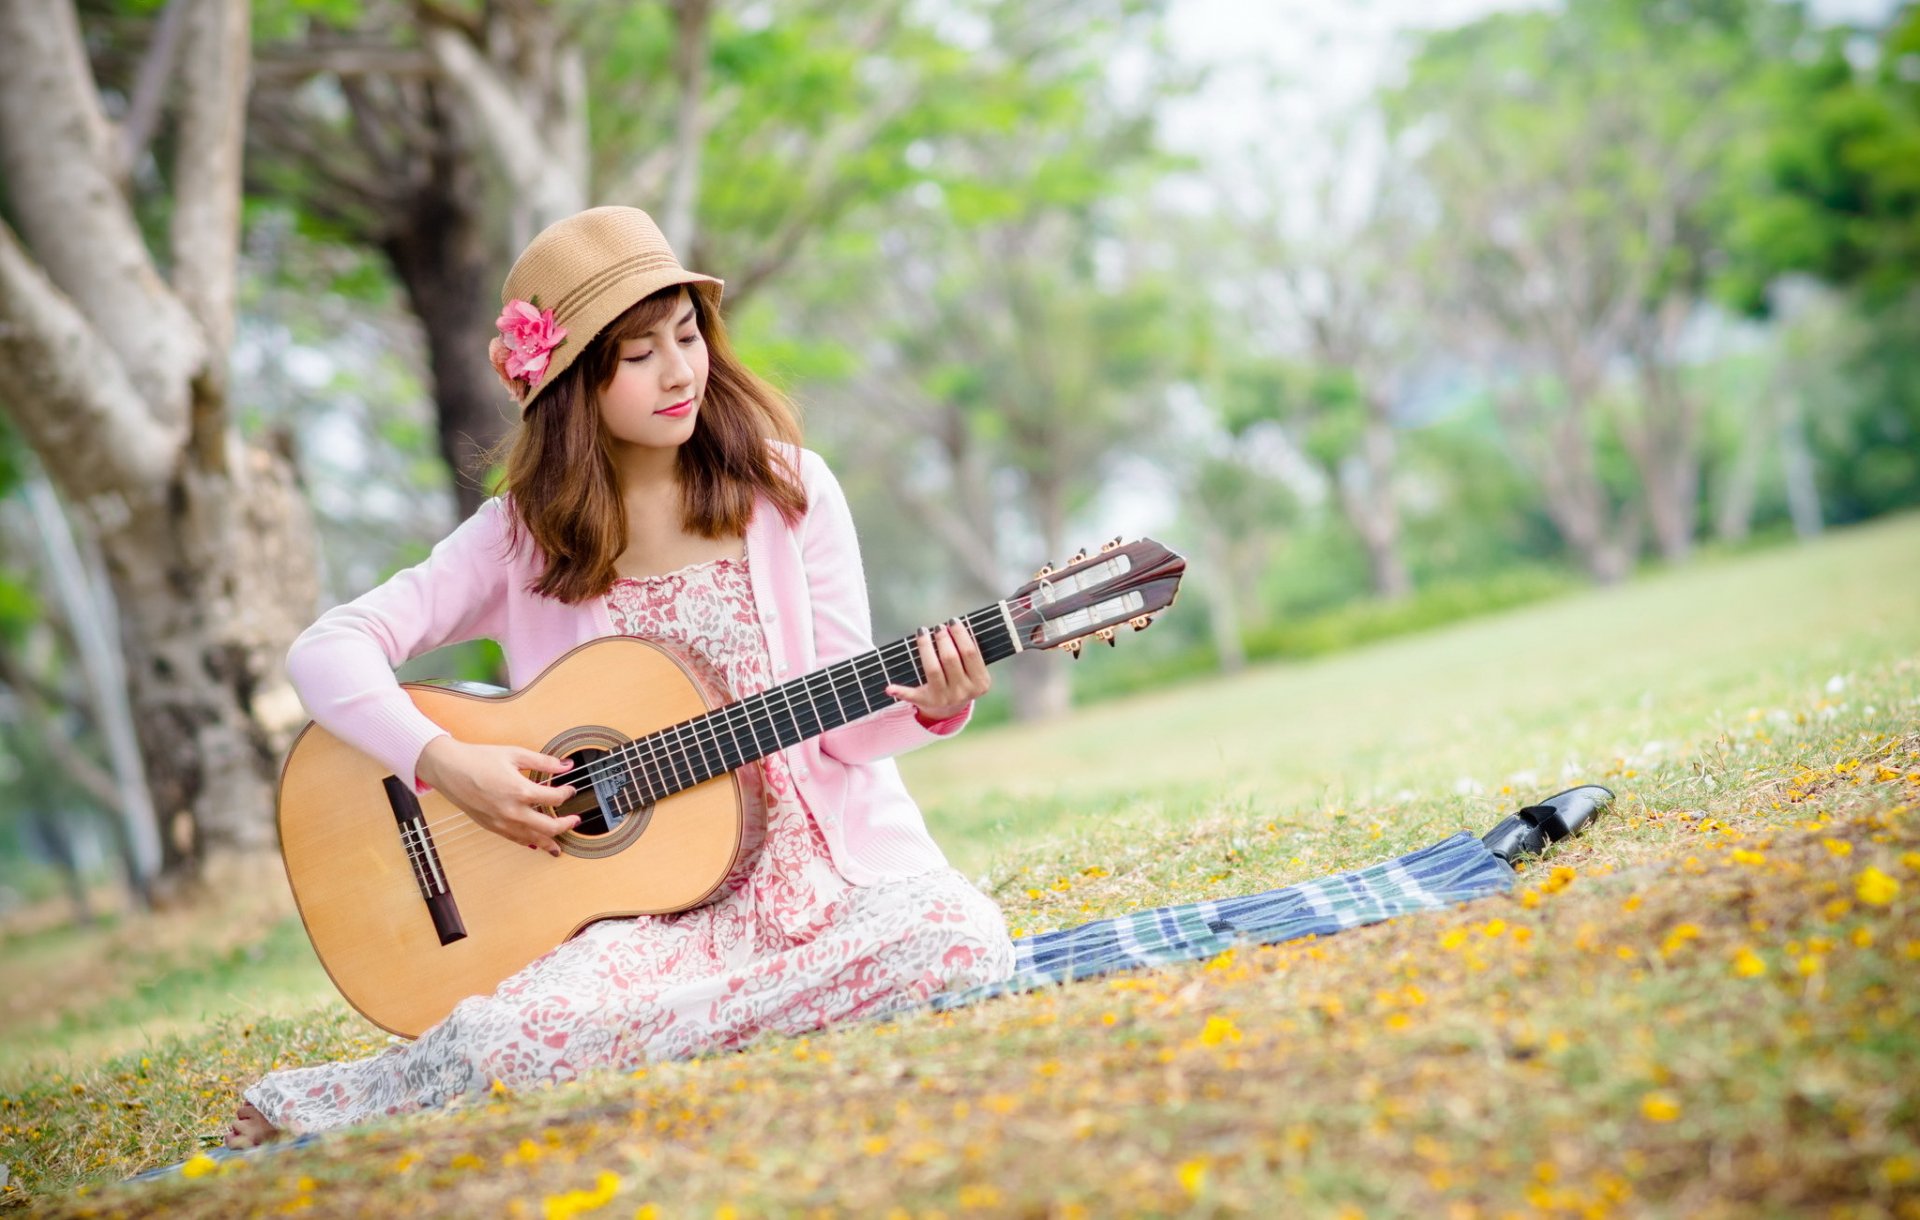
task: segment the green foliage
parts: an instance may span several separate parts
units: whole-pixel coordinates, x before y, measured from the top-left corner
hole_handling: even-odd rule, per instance
[[[1920,7],[1907,5],[1882,33],[1874,63],[1856,69],[1848,58],[1848,33],[1834,30],[1816,58],[1777,73],[1775,87],[1781,99],[1780,118],[1763,131],[1764,142],[1751,158],[1732,227],[1733,257],[1726,296],[1755,312],[1766,309],[1765,286],[1782,271],[1807,271],[1839,284],[1859,287],[1872,302],[1892,303],[1916,283],[1920,259],[1920,77],[1911,66],[1920,60]]]

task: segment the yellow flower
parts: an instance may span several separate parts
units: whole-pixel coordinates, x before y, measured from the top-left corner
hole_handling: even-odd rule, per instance
[[[1209,1016],[1200,1035],[1201,1044],[1211,1047],[1227,1042],[1240,1043],[1243,1035],[1231,1019],[1219,1016]]]
[[[1882,906],[1890,904],[1902,891],[1899,881],[1871,865],[1856,877],[1856,895],[1860,901],[1869,905]]]
[[[1203,1188],[1209,1162],[1204,1158],[1196,1158],[1182,1163],[1177,1170],[1178,1179],[1183,1189],[1191,1195],[1198,1195]]]
[[[560,1195],[550,1196],[543,1200],[543,1220],[570,1220],[574,1217],[600,1208],[610,1201],[620,1187],[620,1178],[610,1170],[598,1173],[594,1188],[568,1191]]]
[[[1670,1094],[1663,1091],[1655,1091],[1644,1095],[1641,1102],[1641,1111],[1644,1117],[1653,1122],[1664,1123],[1675,1121],[1680,1115],[1681,1109],[1679,1102]]]
[[[1737,863],[1749,866],[1759,866],[1764,864],[1766,859],[1763,853],[1744,849],[1735,849],[1731,854],[1731,858]]]
[[[1767,972],[1767,966],[1764,960],[1750,948],[1743,946],[1735,955],[1732,966],[1734,973],[1740,977],[1747,978],[1759,977]]]
[[[1831,838],[1822,839],[1823,844],[1830,853],[1837,857],[1844,857],[1850,855],[1852,851],[1852,845],[1848,842]]]
[[[1661,945],[1661,953],[1663,957],[1670,957],[1689,942],[1698,938],[1699,928],[1691,923],[1682,923],[1671,929]]]
[[[1458,949],[1466,942],[1468,933],[1465,928],[1457,927],[1450,930],[1441,937],[1440,943],[1441,949],[1450,951]]]
[[[213,1158],[203,1152],[186,1161],[181,1167],[182,1176],[189,1179],[196,1179],[217,1171],[218,1163]]]
[[[958,1194],[958,1204],[964,1210],[972,1210],[998,1207],[1002,1201],[1002,1197],[997,1189],[991,1185],[982,1183],[972,1183],[962,1186]]]

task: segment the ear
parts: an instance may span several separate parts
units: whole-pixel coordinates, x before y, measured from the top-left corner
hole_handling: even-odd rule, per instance
[[[489,359],[500,381],[517,403],[520,399],[522,388],[518,380],[509,376],[506,367],[509,350],[501,337],[494,337],[489,344]]]

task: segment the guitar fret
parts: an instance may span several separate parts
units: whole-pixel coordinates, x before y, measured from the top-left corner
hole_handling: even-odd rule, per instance
[[[653,802],[810,738],[897,705],[886,693],[887,685],[918,686],[925,682],[916,633],[841,661],[628,743],[617,752],[630,768],[634,785],[646,783],[645,801]],[[1017,653],[1002,604],[997,604],[963,617],[974,634],[984,660],[991,662]]]

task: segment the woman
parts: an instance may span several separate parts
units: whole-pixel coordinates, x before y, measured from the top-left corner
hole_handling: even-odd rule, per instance
[[[676,646],[738,697],[873,648],[867,598],[851,517],[837,482],[818,456],[802,448],[791,406],[731,355],[718,312],[721,281],[682,269],[651,219],[634,208],[595,208],[552,225],[529,244],[507,276],[493,362],[523,414],[506,463],[506,495],[486,503],[418,565],[320,618],[290,650],[288,671],[315,721],[422,789],[434,788],[485,829],[558,856],[555,838],[579,821],[548,812],[569,797],[564,760],[510,745],[459,741],[426,718],[399,687],[391,667],[436,646],[482,636],[500,641],[515,686],[584,641],[621,632]],[[581,1072],[737,1046],[766,1031],[794,1033],[919,1003],[938,990],[997,980],[1012,971],[1013,952],[999,909],[946,863],[889,758],[960,730],[990,679],[974,639],[958,621],[919,635],[924,684],[887,687],[896,705],[743,767],[738,777],[767,807],[766,843],[719,902],[679,914],[599,921],[504,982],[491,996],[470,998],[417,1040],[365,1060],[274,1072],[246,1090],[226,1142],[235,1147],[431,1106],[499,1080],[512,1087],[570,1079]]]

